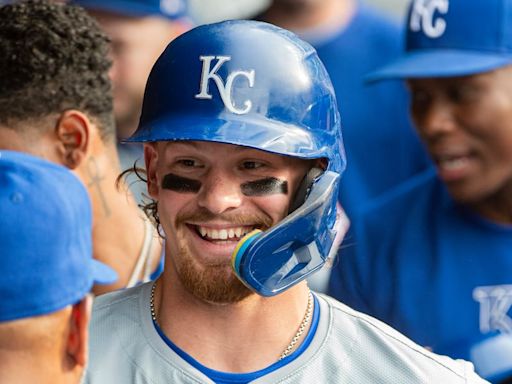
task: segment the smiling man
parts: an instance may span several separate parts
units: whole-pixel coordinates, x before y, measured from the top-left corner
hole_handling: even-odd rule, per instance
[[[411,113],[419,134],[436,165],[436,171],[423,174],[384,196],[368,206],[360,222],[355,223],[355,246],[344,250],[337,272],[333,273],[330,293],[352,306],[388,322],[421,344],[429,346],[435,351],[455,357],[471,359],[480,373],[495,383],[507,376],[512,377],[512,65],[512,0],[449,0],[433,2],[416,0],[411,4],[408,21],[407,52],[397,61],[371,75],[369,79],[405,78],[411,91]]]
[[[148,79],[139,128],[129,140],[144,143],[148,190],[155,202],[147,207],[165,235],[166,257],[164,272],[156,282],[101,297],[95,307],[92,328],[91,361],[87,377],[88,383],[329,383],[351,382],[408,383],[438,382],[455,383],[481,382],[468,364],[433,355],[381,323],[356,312],[338,302],[310,291],[304,279],[316,271],[334,254],[349,224],[337,202],[339,182],[345,163],[338,110],[331,82],[314,49],[291,33],[266,23],[250,21],[229,21],[196,28],[172,41],[155,64]]]

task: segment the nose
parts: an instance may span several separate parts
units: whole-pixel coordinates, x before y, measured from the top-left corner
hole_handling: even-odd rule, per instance
[[[421,136],[427,139],[433,139],[439,136],[450,132],[454,130],[456,126],[456,123],[452,108],[452,107],[448,101],[444,100],[433,101],[433,102],[421,109],[421,111],[413,110],[413,119],[420,135]]]
[[[219,173],[208,175],[205,180],[202,180],[203,184],[198,196],[198,205],[214,214],[220,214],[239,207],[242,203],[243,196],[241,192],[240,183],[227,175]]]

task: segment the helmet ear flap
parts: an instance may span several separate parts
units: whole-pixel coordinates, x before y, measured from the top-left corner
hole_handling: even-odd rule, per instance
[[[305,201],[309,193],[314,182],[324,171],[324,170],[316,166],[308,171],[302,180],[296,192],[293,200],[290,206],[288,213],[290,213],[294,211],[302,205]]]

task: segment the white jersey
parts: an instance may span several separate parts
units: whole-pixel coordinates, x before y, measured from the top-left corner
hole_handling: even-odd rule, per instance
[[[435,384],[486,383],[474,373],[471,363],[460,360],[454,361],[447,357],[436,355],[422,348],[380,321],[353,310],[327,296],[317,295],[320,306],[320,315],[318,327],[310,344],[298,358],[256,380],[251,383],[291,383],[295,384],[328,383],[366,384],[371,383],[389,384],[430,383]],[[124,384],[213,383],[210,379],[174,352],[161,338],[154,327],[149,309],[151,282],[136,287],[100,296],[95,300],[91,330],[90,360],[85,383],[94,384],[105,384],[120,383]]]

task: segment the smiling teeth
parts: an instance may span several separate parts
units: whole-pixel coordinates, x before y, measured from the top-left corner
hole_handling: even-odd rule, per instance
[[[203,238],[208,238],[214,240],[224,240],[236,238],[239,238],[251,231],[251,228],[245,227],[234,227],[226,229],[212,229],[204,227],[198,226],[198,230],[200,234]]]
[[[460,158],[444,159],[440,161],[440,166],[443,168],[448,170],[457,169],[464,166],[467,162],[468,160],[465,156]]]

